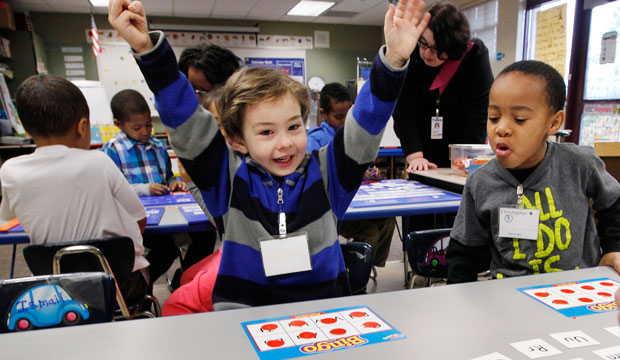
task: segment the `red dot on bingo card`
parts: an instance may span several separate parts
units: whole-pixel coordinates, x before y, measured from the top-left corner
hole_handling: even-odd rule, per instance
[[[579,298],[579,301],[587,303],[593,302],[593,300],[589,298]]]
[[[539,292],[534,294],[537,296],[540,297],[545,297],[549,296],[549,293],[547,292]]]
[[[599,296],[606,297],[611,297],[612,295],[612,294],[605,292],[599,292],[597,293]]]
[[[324,318],[320,320],[322,323],[327,324],[332,324],[337,322],[337,319],[335,318]]]
[[[266,331],[270,331],[274,330],[278,328],[278,325],[276,324],[266,324],[262,326],[261,325],[261,330]]]
[[[561,292],[570,294],[574,293],[574,290],[568,289],[562,289]]]
[[[354,317],[364,317],[368,315],[364,312],[358,311],[356,311],[349,314],[351,315],[349,316]]]
[[[556,304],[565,305],[569,303],[565,300],[559,299],[555,299],[557,300],[553,300],[552,303]]]
[[[284,345],[284,341],[281,339],[274,339],[276,340],[272,340],[266,341],[266,344],[271,347],[279,347],[283,345]]]
[[[308,324],[305,321],[301,320],[294,320],[289,323],[289,326],[297,327],[301,327]]]
[[[330,333],[334,335],[342,335],[346,334],[347,331],[344,329],[340,328],[336,328],[331,330],[330,329]]]
[[[381,325],[379,323],[370,321],[371,322],[365,322],[363,325],[364,327],[369,328],[379,328]]]
[[[303,332],[299,334],[299,338],[304,339],[309,339],[316,338],[316,333],[310,332]]]
[[[587,290],[594,290],[594,287],[589,285],[585,285],[581,287],[582,289]]]
[[[613,286],[614,284],[610,282],[601,282],[600,285],[605,286]]]

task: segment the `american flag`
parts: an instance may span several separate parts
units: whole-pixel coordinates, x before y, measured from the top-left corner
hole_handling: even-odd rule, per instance
[[[91,29],[90,34],[92,41],[92,48],[94,56],[96,57],[102,52],[98,37],[98,31],[95,22],[94,17],[91,13]]]

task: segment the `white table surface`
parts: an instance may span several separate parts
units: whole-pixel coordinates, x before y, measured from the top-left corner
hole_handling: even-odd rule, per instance
[[[38,359],[42,358],[71,359],[252,359],[258,358],[240,323],[250,321],[360,305],[367,306],[405,335],[406,339],[374,344],[311,356],[307,359],[469,359],[497,352],[514,359],[529,359],[509,344],[539,337],[564,352],[547,359],[599,359],[591,351],[620,345],[620,339],[603,328],[618,325],[617,312],[613,312],[569,318],[516,290],[521,287],[600,278],[620,279],[617,273],[608,267],[595,268],[466,284],[435,287],[252,308],[172,317],[70,327],[0,335],[0,351],[3,359]],[[580,330],[599,341],[600,345],[569,350],[550,337],[549,333]]]

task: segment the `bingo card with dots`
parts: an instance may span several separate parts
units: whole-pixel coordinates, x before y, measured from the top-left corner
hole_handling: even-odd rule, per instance
[[[601,278],[581,281],[549,285],[520,288],[518,290],[537,300],[568,317],[574,317],[592,314],[612,311],[616,311],[618,307],[614,300],[614,294],[620,285],[617,281],[606,278]]]
[[[261,360],[272,359],[286,359],[345,349],[377,343],[405,338],[405,336],[382,319],[366,306],[358,306],[283,317],[247,322],[241,324]]]

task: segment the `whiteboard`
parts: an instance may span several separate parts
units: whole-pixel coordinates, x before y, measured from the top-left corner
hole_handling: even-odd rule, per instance
[[[138,91],[143,95],[150,107],[153,116],[158,116],[154,101],[154,96],[148,87],[132,54],[129,45],[125,43],[104,43],[102,46],[102,53],[96,58],[97,66],[98,76],[107,96],[105,101],[109,106],[109,101],[117,92],[127,89],[132,89]],[[305,67],[306,51],[302,49],[268,49],[246,48],[229,48],[233,53],[242,59],[250,57],[293,58],[303,58]],[[178,60],[179,56],[186,47],[176,46],[172,48]],[[304,67],[304,74],[306,70]]]
[[[76,85],[81,91],[86,99],[89,108],[90,116],[90,126],[102,124],[113,124],[113,117],[106,92],[101,82],[99,81],[77,80],[73,80],[72,83]]]

